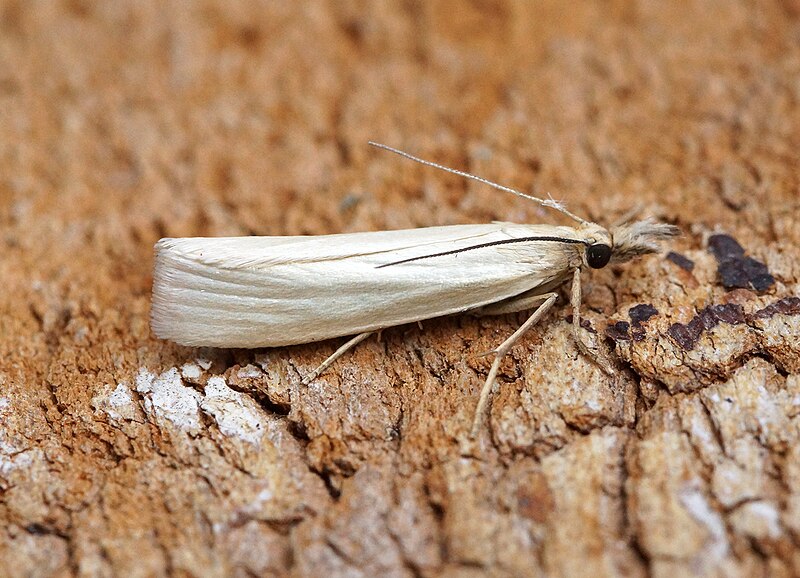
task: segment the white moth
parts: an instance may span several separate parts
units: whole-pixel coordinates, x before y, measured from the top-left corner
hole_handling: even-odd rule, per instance
[[[676,227],[644,220],[607,229],[575,216],[555,201],[539,199],[468,174],[420,159],[384,145],[372,144],[416,161],[493,186],[563,212],[577,223],[577,227],[504,223],[444,226],[404,230],[316,236],[200,238],[164,238],[156,243],[151,325],[156,336],[185,345],[230,348],[277,347],[355,335],[302,381],[307,385],[346,351],[374,332],[388,327],[463,312],[487,316],[536,309],[526,322],[492,352],[496,355],[480,395],[471,431],[477,433],[502,359],[522,334],[539,321],[558,298],[554,290],[572,278],[573,333],[578,348],[611,375],[610,365],[592,353],[580,336],[580,271],[585,267],[600,268],[658,250],[657,242],[679,233]]]

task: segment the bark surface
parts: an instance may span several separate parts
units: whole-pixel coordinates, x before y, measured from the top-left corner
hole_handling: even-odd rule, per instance
[[[791,576],[800,574],[800,6],[799,2],[579,2],[542,1],[340,2],[30,2],[0,1],[0,522],[0,576],[580,576]],[[590,273],[584,278],[586,334],[618,368],[613,380],[579,354],[572,340],[565,298],[508,355],[485,427],[475,444],[467,440],[472,415],[491,360],[477,355],[496,346],[526,318],[522,314],[495,318],[451,317],[387,330],[361,344],[306,388],[299,382],[343,340],[260,351],[191,349],[156,340],[148,326],[153,244],[161,236],[319,234],[499,220],[558,223],[559,217],[523,200],[369,149],[371,138],[520,189],[564,200],[573,212],[608,225],[633,210],[680,225],[685,234],[664,254]]]

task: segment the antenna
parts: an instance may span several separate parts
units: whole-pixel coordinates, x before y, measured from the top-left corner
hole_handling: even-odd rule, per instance
[[[552,199],[546,200],[535,197],[471,174],[416,157],[403,151],[373,141],[369,141],[370,145],[396,154],[426,166],[428,166],[485,184],[502,191],[510,193],[535,202],[541,206],[554,209],[564,214],[570,218],[582,224],[587,224],[587,221],[570,212],[558,201]]]

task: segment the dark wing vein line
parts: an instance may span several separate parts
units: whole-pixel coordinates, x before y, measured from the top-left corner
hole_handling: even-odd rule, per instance
[[[540,241],[547,242],[557,242],[569,244],[582,244],[587,245],[588,243],[582,240],[545,236],[535,236],[531,237],[524,237],[494,241],[463,248],[409,258],[376,266],[376,268],[381,268],[431,258],[456,254],[472,250],[494,246],[508,244],[524,242],[536,242]]]

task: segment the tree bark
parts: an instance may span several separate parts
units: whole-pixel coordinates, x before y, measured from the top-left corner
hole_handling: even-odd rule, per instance
[[[0,4],[0,280],[0,576],[581,576],[800,576],[800,181],[799,6],[796,1],[710,4],[510,2],[359,3],[79,2]],[[585,334],[617,368],[612,378],[579,353],[571,337],[567,292],[506,358],[484,427],[474,442],[468,435],[479,392],[492,360],[478,355],[496,346],[525,320],[525,313],[489,318],[454,316],[386,330],[360,344],[307,387],[300,381],[344,340],[267,350],[192,349],[157,340],[148,329],[153,244],[160,236],[320,234],[499,220],[558,223],[560,217],[519,199],[368,149],[371,138],[520,189],[563,199],[573,212],[608,225],[633,210],[679,225],[685,234],[665,253],[585,275]]]

